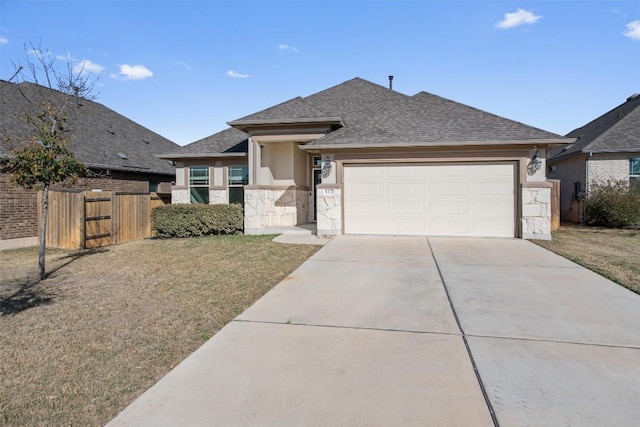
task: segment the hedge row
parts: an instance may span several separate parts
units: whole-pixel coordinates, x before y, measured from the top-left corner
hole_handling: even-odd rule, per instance
[[[609,182],[598,184],[594,184],[586,202],[586,208],[587,224],[601,226],[619,228],[640,228],[640,189],[632,187],[622,181],[609,181]]]
[[[240,204],[220,205],[188,204],[176,204],[156,207],[152,212],[152,226],[158,238],[179,238],[223,234],[238,234],[243,232],[243,209]]]

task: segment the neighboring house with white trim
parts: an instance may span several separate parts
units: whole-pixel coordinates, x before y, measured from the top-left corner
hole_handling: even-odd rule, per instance
[[[571,139],[513,121],[424,92],[409,96],[359,78],[355,78],[307,97],[298,97],[256,113],[228,123],[231,128],[162,155],[176,164],[176,184],[172,189],[172,203],[228,203],[242,200],[245,210],[245,234],[264,233],[275,228],[317,222],[317,235],[362,234],[476,236],[550,238],[550,202],[551,184],[547,182],[545,160],[547,150],[569,143]]]
[[[622,181],[629,185],[640,185],[640,94],[629,96],[625,102],[583,126],[570,132],[565,136],[576,139],[574,143],[550,151],[547,161],[549,178],[559,179],[561,183],[561,219],[581,223],[584,214],[582,200],[595,184],[604,184],[610,181]]]

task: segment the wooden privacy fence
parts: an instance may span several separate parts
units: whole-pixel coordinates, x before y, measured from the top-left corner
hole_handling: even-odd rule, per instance
[[[47,246],[70,249],[93,248],[132,241],[152,237],[151,222],[151,216],[152,208],[166,204],[156,193],[126,193],[107,191],[99,192],[81,191],[50,190],[49,195],[49,205],[46,238]],[[39,199],[39,217],[41,217],[40,195]]]
[[[547,180],[552,184],[551,193],[551,231],[557,231],[560,227],[561,218],[560,217],[560,180],[554,179]]]

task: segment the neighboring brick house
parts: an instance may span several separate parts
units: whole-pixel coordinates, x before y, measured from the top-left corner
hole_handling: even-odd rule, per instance
[[[582,199],[586,196],[595,184],[601,184],[610,181],[623,181],[630,185],[640,185],[640,95],[636,94],[631,96],[622,104],[585,125],[570,132],[565,136],[577,139],[575,143],[550,151],[547,161],[549,178],[561,180],[561,218],[566,221],[581,222],[584,218]]]
[[[69,142],[69,146],[77,158],[100,177],[81,178],[72,188],[78,190],[101,190],[105,191],[170,193],[172,183],[175,179],[175,169],[171,162],[157,158],[157,154],[177,149],[178,145],[98,103],[83,99],[77,99],[73,111],[72,125],[74,129]],[[37,244],[37,192],[20,189],[10,184],[9,174],[0,173],[0,249]],[[14,146],[16,137],[26,137],[27,125],[18,115],[29,110],[30,103],[26,98],[60,96],[59,92],[30,83],[15,84],[0,80],[0,156],[7,155]],[[12,136],[12,141],[5,140],[7,135]]]

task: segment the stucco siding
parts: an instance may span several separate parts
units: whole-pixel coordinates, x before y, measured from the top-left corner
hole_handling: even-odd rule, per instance
[[[548,179],[560,179],[560,203],[561,219],[564,220],[569,216],[573,216],[571,211],[572,207],[572,200],[576,200],[580,195],[575,193],[575,183],[580,181],[580,187],[582,191],[586,191],[586,169],[585,160],[586,156],[579,156],[557,162],[550,163],[550,167],[548,173]]]

